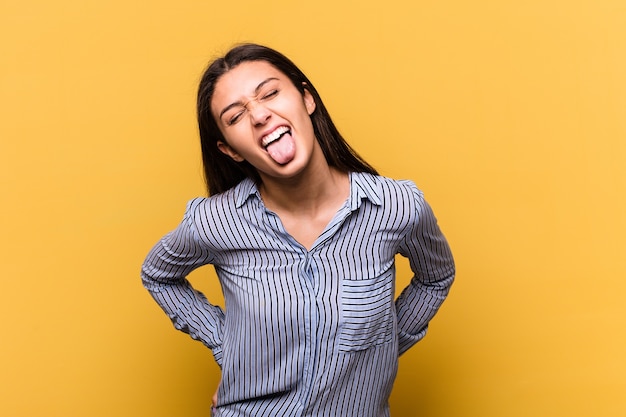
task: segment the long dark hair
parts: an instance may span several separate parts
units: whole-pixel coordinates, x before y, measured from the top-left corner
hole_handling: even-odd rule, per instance
[[[219,150],[217,146],[218,141],[226,142],[211,112],[211,102],[216,84],[221,76],[241,63],[251,61],[265,61],[272,65],[287,76],[302,95],[306,88],[315,100],[316,107],[311,116],[314,132],[328,164],[344,172],[366,172],[377,174],[376,170],[357,154],[344,139],[336,127],[314,86],[297,66],[285,56],[270,48],[255,44],[241,44],[228,51],[225,56],[214,60],[205,71],[200,83],[197,100],[197,110],[205,179],[209,195],[221,193],[233,187],[246,177],[260,181],[259,175],[255,168],[246,161],[236,162]]]

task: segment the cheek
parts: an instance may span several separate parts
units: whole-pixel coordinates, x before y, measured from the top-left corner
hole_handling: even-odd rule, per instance
[[[254,138],[250,131],[250,129],[242,125],[236,125],[230,127],[227,129],[222,130],[222,134],[227,144],[229,145],[239,153],[245,152],[246,148],[250,147],[254,142]]]

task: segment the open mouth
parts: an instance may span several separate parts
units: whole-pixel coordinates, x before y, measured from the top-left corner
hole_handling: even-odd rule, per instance
[[[261,143],[264,148],[267,148],[269,145],[278,140],[285,134],[290,132],[289,128],[285,126],[280,126],[272,132],[262,138]]]

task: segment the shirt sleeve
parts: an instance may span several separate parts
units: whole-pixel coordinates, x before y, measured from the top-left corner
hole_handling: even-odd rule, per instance
[[[416,215],[410,231],[405,238],[400,247],[399,253],[408,258],[413,275],[410,283],[396,300],[396,308],[398,320],[399,344],[399,354],[402,354],[425,336],[429,322],[435,315],[447,296],[455,276],[455,266],[452,254],[448,244],[438,225],[431,208],[424,199],[422,193],[412,184]]]
[[[211,349],[217,363],[221,367],[223,326],[225,315],[221,308],[210,303],[202,293],[194,289],[186,278],[188,274],[198,267],[211,263],[211,254],[202,243],[193,222],[192,211],[193,201],[188,206],[183,220],[177,228],[163,237],[152,249],[147,256],[142,266],[141,276],[143,285],[172,321],[176,329],[189,334],[193,339],[201,341],[204,345]]]

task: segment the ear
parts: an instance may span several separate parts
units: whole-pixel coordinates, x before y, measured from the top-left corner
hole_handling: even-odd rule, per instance
[[[315,99],[314,98],[308,89],[308,87],[305,82],[304,84],[303,82],[303,98],[305,106],[309,115],[311,115],[315,111],[316,107]]]
[[[240,162],[244,161],[244,158],[239,155],[231,146],[226,143],[222,141],[218,141],[217,144],[218,149],[223,153],[227,155],[236,162]]]

